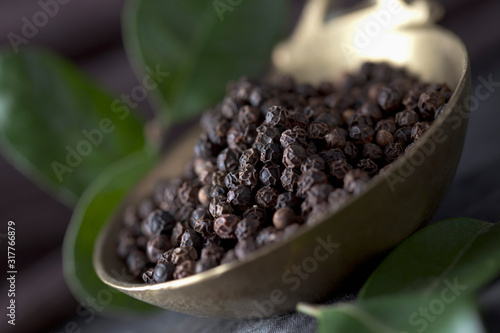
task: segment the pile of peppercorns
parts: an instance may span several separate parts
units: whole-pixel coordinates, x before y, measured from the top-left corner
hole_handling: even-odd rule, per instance
[[[284,77],[275,85],[251,81],[245,78],[228,85],[226,98],[213,109],[205,112],[201,120],[204,131],[194,149],[195,157],[183,176],[158,183],[151,197],[144,199],[138,207],[127,207],[124,216],[124,226],[118,237],[118,255],[124,259],[131,274],[141,278],[147,283],[158,283],[189,276],[235,260],[240,260],[261,247],[288,237],[303,224],[315,223],[326,212],[339,206],[349,196],[358,192],[382,168],[396,159],[413,145],[429,127],[432,121],[440,115],[451,95],[450,89],[444,84],[425,84],[401,68],[395,68],[385,63],[364,63],[358,73],[344,75],[337,86],[327,82],[314,87],[309,84],[296,84],[292,78]]]

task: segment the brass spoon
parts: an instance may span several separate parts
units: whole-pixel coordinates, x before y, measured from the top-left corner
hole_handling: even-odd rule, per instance
[[[329,0],[309,0],[294,35],[276,48],[273,57],[275,72],[292,74],[299,81],[316,82],[338,78],[342,72],[359,67],[363,61],[385,60],[397,65],[404,65],[424,80],[434,82],[445,82],[455,90],[444,112],[411,150],[396,161],[386,171],[375,177],[361,193],[350,198],[332,214],[314,226],[304,226],[290,238],[258,250],[243,261],[225,264],[200,274],[179,280],[152,285],[146,285],[130,279],[116,277],[112,272],[121,272],[125,265],[115,254],[117,233],[121,227],[121,216],[126,205],[137,202],[152,192],[156,180],[177,176],[189,158],[200,131],[197,127],[183,138],[135,189],[123,203],[106,227],[102,230],[94,251],[94,266],[99,277],[107,284],[136,298],[163,308],[198,316],[237,318],[261,318],[294,310],[297,301],[316,302],[337,289],[355,272],[372,258],[389,250],[420,228],[432,216],[454,175],[464,142],[469,113],[470,81],[470,69],[467,51],[461,41],[453,34],[433,24],[434,14],[430,3],[420,0],[408,5],[401,0],[389,1],[380,0],[371,5],[331,20],[324,20]],[[372,30],[368,43],[362,44],[357,38],[374,26],[383,11],[395,5],[399,8],[377,36]]]

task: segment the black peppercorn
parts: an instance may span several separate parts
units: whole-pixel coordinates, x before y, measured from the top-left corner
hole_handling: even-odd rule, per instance
[[[283,164],[288,168],[300,168],[300,167],[302,163],[306,158],[306,153],[305,149],[301,146],[296,144],[292,144],[285,148],[285,149],[283,153]]]
[[[239,122],[243,125],[248,125],[253,123],[257,123],[259,121],[261,114],[260,115],[260,110],[256,108],[251,106],[246,105],[242,107],[241,107],[238,114],[238,118]]]
[[[232,149],[228,148],[222,150],[220,154],[217,157],[217,165],[220,171],[227,172],[233,171],[237,169],[239,165],[239,156],[237,152]]]
[[[223,101],[222,103],[221,110],[222,115],[227,118],[230,119],[234,118],[237,115],[238,111],[238,107],[237,105],[232,98],[228,97],[226,97]]]
[[[282,169],[280,165],[268,163],[263,166],[260,172],[259,176],[261,183],[265,186],[274,186],[278,184],[279,184]]]
[[[227,196],[227,201],[236,209],[241,211],[248,207],[252,202],[253,197],[252,192],[249,187],[245,186],[239,186],[230,190]]]
[[[396,126],[395,121],[391,118],[387,118],[389,119],[383,119],[377,122],[375,128],[376,131],[385,130],[391,133],[392,134],[394,134],[396,130]]]
[[[301,172],[304,173],[309,170],[312,170],[323,171],[325,167],[325,160],[317,154],[313,154],[308,157],[302,162],[301,167]]]
[[[402,145],[406,145],[410,143],[412,139],[411,136],[411,128],[409,127],[402,127],[395,132],[394,137],[394,142],[404,144]]]
[[[369,181],[370,177],[368,173],[360,169],[353,169],[348,172],[345,176],[344,181],[344,188],[347,192],[355,194],[360,193],[368,181]]]
[[[329,126],[322,122],[313,121],[309,126],[308,131],[308,136],[312,139],[324,139],[326,135],[330,130]]]
[[[224,214],[231,214],[234,212],[233,208],[231,204],[227,202],[225,198],[217,197],[211,200],[209,207],[210,214],[215,218],[216,218]]]
[[[371,176],[374,176],[379,170],[377,163],[370,159],[362,159],[358,162],[357,167],[357,168],[367,173]]]
[[[220,148],[216,145],[211,142],[206,133],[203,133],[194,148],[195,156],[200,158],[207,159],[216,156],[218,153]]]
[[[346,143],[346,145],[343,150],[344,154],[349,162],[354,162],[358,157],[358,153],[359,151],[356,145],[350,141]]]
[[[254,148],[250,148],[242,152],[242,153],[239,160],[240,166],[242,170],[245,166],[250,165],[254,167],[257,166],[257,165],[260,160],[260,151]]]
[[[195,272],[195,262],[193,261],[185,261],[178,265],[177,264],[175,271],[173,275],[174,279],[179,279],[187,277],[193,275]]]
[[[281,233],[277,231],[275,227],[267,227],[259,232],[256,238],[256,243],[258,247],[261,247],[275,242],[280,240],[282,236],[282,234]]]
[[[295,210],[297,210],[298,204],[299,206],[299,201],[295,194],[292,192],[286,192],[280,194],[277,199],[277,203],[276,204],[275,209],[281,209],[279,208],[289,207]]]
[[[344,177],[347,172],[352,169],[352,167],[345,159],[343,160],[337,160],[330,163],[329,162],[330,174],[332,176],[339,181],[341,181]]]
[[[354,142],[355,143],[359,144],[368,143],[372,141],[373,140],[374,132],[373,128],[366,126],[361,127],[359,126],[352,126],[349,131],[349,135]]]
[[[328,148],[344,148],[346,144],[347,131],[341,128],[337,128],[325,135],[325,140]]]
[[[172,280],[174,277],[174,273],[176,268],[173,264],[166,262],[160,262],[155,266],[153,276],[154,280],[156,283],[160,283]]]
[[[386,158],[389,162],[391,162],[397,159],[404,151],[404,146],[400,143],[391,143],[385,147],[384,151]]]
[[[382,109],[388,112],[392,112],[400,109],[401,105],[402,97],[399,91],[393,88],[389,87],[384,87],[380,92],[378,99],[378,103]]]
[[[256,234],[260,228],[260,223],[257,219],[243,218],[238,224],[236,228],[235,234],[238,240],[240,241],[244,239],[251,238],[255,237]]]
[[[153,277],[154,273],[154,269],[152,268],[150,268],[143,273],[142,277],[143,281],[147,284],[154,284],[156,283]]]
[[[283,188],[287,191],[292,192],[296,190],[300,176],[300,173],[294,169],[290,168],[286,168],[283,172],[280,178],[281,184]]]
[[[263,163],[277,163],[281,160],[282,156],[282,150],[281,146],[275,143],[269,143],[264,146],[261,150],[261,156],[260,158]]]
[[[191,247],[198,248],[196,249],[201,248],[202,242],[202,240],[200,236],[195,230],[191,229],[186,229],[183,234],[181,238],[180,247],[193,246]]]
[[[376,135],[376,142],[379,146],[384,147],[388,145],[390,143],[394,141],[394,138],[390,131],[384,130],[379,130]]]
[[[420,139],[423,134],[430,128],[429,123],[425,122],[417,122],[413,127],[411,131],[411,135],[412,139],[416,140]]]
[[[279,130],[280,131],[284,130],[287,126],[287,123],[288,113],[287,109],[281,106],[274,106],[270,108],[269,109],[266,115],[265,123],[269,126],[273,127]]]
[[[328,179],[325,173],[323,172],[312,169],[312,170],[307,171],[300,176],[298,183],[298,188],[297,195],[303,197],[304,197],[307,191],[314,185],[326,183]]]
[[[209,218],[205,218],[207,219],[202,219],[195,222],[193,228],[196,232],[205,237],[208,237],[213,234],[214,230],[213,229],[213,221]]]
[[[170,262],[175,265],[178,265],[186,261],[193,261],[198,259],[198,255],[196,249],[192,246],[186,246],[184,247],[178,247],[174,249],[171,253]]]
[[[146,268],[145,268],[148,262],[146,255],[141,251],[135,250],[130,253],[126,259],[126,264],[129,271],[129,272],[133,274],[134,276],[139,277],[141,274]]]
[[[263,208],[266,209],[276,206],[277,198],[279,194],[277,190],[271,187],[266,186],[258,190],[255,196],[255,200],[258,205]]]
[[[374,103],[369,101],[364,103],[363,104],[360,109],[360,114],[370,116],[370,118],[374,120],[374,121],[378,121],[382,119],[382,112],[377,104]]]
[[[171,248],[171,243],[169,239],[166,235],[154,235],[147,243],[147,256],[150,262],[154,263],[158,261],[164,252],[170,248]]]
[[[395,122],[396,122],[398,126],[403,127],[408,126],[412,126],[419,121],[419,117],[417,113],[414,111],[409,110],[405,110],[395,114]]]
[[[143,234],[149,237],[154,236],[152,235],[157,235],[163,232],[166,233],[170,231],[175,226],[175,221],[171,214],[167,212],[160,210],[156,210],[151,212],[148,216],[142,223],[141,229]]]
[[[236,238],[235,232],[237,225],[240,220],[236,215],[230,214],[225,214],[220,216],[214,220],[214,231],[220,238],[225,239],[231,239]]]
[[[291,129],[286,130],[281,134],[280,141],[281,145],[284,149],[285,148],[292,144],[296,144],[300,145],[304,147],[307,145],[307,132],[302,128],[298,127],[294,127]]]
[[[363,146],[363,158],[368,158],[373,160],[376,161],[382,158],[383,154],[383,152],[381,148],[377,145],[372,143],[368,143]]]
[[[257,185],[259,178],[258,173],[254,166],[250,165],[244,165],[239,172],[239,180],[240,184],[241,184],[248,187],[252,189]]]
[[[224,179],[224,183],[227,189],[232,189],[240,185],[239,178],[239,172],[237,171],[232,171],[228,173],[227,174]]]
[[[420,96],[418,104],[418,108],[423,119],[427,121],[433,120],[436,110],[441,106],[446,103],[445,97],[439,92],[432,90],[428,90]]]
[[[256,205],[253,205],[253,206],[249,208],[243,213],[243,217],[247,219],[253,219],[258,221],[261,225],[266,223],[267,221],[267,214],[266,210]]]

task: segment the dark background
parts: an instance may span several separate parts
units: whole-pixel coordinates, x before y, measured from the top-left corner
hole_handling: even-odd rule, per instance
[[[10,165],[0,155],[0,221],[3,226],[10,220],[16,221],[16,262],[18,267],[16,300],[17,304],[16,332],[31,332],[40,331],[63,332],[65,323],[76,319],[82,332],[112,331],[121,332],[140,332],[146,329],[138,327],[138,321],[133,319],[97,317],[88,324],[75,314],[78,304],[71,295],[63,279],[61,263],[61,246],[65,230],[71,215],[71,209],[62,205],[43,192]],[[82,70],[115,93],[126,92],[139,83],[129,65],[121,43],[120,16],[123,0],[74,0],[60,7],[59,13],[29,42],[43,45],[63,54],[78,64]],[[494,222],[500,220],[500,179],[497,174],[500,167],[500,87],[471,116],[467,140],[456,177],[434,220],[460,216],[476,218]],[[500,81],[500,0],[440,0],[446,9],[446,16],[440,23],[460,36],[468,47],[471,59],[473,90],[480,76],[487,79],[491,74],[494,81]],[[314,330],[314,321],[301,315],[293,314],[259,323],[210,319],[200,319],[173,313],[164,312],[150,318],[145,324],[150,332],[193,331],[274,331],[293,327],[297,331]],[[40,9],[37,1],[19,0],[0,0],[0,46],[10,47],[7,37],[8,32],[20,33],[23,16],[30,17]],[[482,293],[481,300],[485,319],[492,331],[499,332],[493,318],[500,318],[500,286],[498,282]],[[6,285],[2,280],[0,291],[0,306],[4,309]],[[142,104],[144,118],[151,118],[152,112],[147,102]],[[303,1],[296,0],[295,11],[297,17]],[[2,312],[1,328],[6,321]],[[0,243],[6,241],[1,234]]]

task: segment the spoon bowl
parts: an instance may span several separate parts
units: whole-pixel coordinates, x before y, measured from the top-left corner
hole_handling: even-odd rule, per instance
[[[410,15],[405,24],[400,23],[385,30],[375,37],[372,44],[347,55],[341,48],[343,42],[353,46],[353,37],[374,10],[388,2],[382,0],[374,7],[368,7],[330,21],[324,21],[327,5],[325,0],[313,0],[308,3],[297,29],[289,40],[277,46],[273,58],[276,73],[292,74],[298,81],[317,82],[338,78],[342,72],[359,67],[363,61],[384,61],[404,66],[424,80],[434,82],[445,82],[455,90],[443,113],[412,149],[407,152],[376,177],[358,194],[351,197],[331,214],[315,225],[305,225],[289,238],[262,248],[251,254],[243,261],[225,264],[193,276],[160,284],[146,285],[118,272],[125,272],[124,263],[115,255],[116,237],[121,227],[121,217],[126,206],[137,203],[152,192],[157,180],[178,176],[191,156],[191,152],[201,131],[199,127],[194,128],[169,151],[162,160],[136,187],[117,210],[115,215],[101,232],[94,250],[94,266],[99,277],[107,284],[142,301],[167,309],[198,316],[233,318],[261,318],[294,310],[297,302],[314,302],[339,289],[349,277],[372,259],[390,250],[425,224],[435,211],[454,175],[464,142],[469,113],[470,85],[470,69],[467,52],[461,41],[453,34],[430,23],[432,16],[423,1],[415,1],[412,6],[400,3]],[[424,8],[418,14],[414,8]]]

